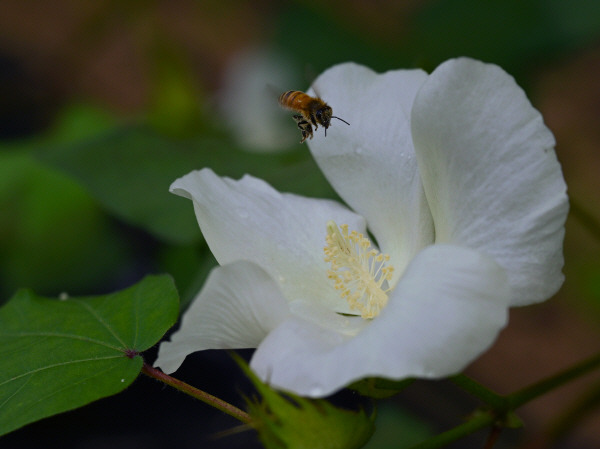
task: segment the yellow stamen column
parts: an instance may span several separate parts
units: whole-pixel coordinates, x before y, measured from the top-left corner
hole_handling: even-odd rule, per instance
[[[386,282],[391,280],[394,268],[385,264],[389,261],[389,255],[380,253],[377,249],[373,248],[368,238],[356,231],[348,232],[348,225],[339,226],[333,221],[328,221],[327,226],[326,246],[324,250],[326,262],[330,263],[331,269],[327,272],[329,279],[333,280],[335,287],[349,304],[351,309],[359,311],[363,319],[371,319],[378,315],[387,302],[390,289]]]

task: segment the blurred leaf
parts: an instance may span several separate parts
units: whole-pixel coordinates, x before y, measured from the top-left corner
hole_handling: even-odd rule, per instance
[[[95,139],[70,145],[50,145],[36,152],[40,159],[70,174],[89,190],[107,209],[125,221],[148,230],[156,236],[174,244],[188,244],[199,240],[201,236],[191,207],[188,200],[177,198],[168,192],[170,184],[177,178],[195,169],[210,167],[218,174],[236,177],[249,173],[267,180],[280,190],[319,196],[334,196],[331,189],[304,146],[296,153],[281,155],[258,155],[240,151],[221,138],[201,138],[180,140],[170,139],[145,126],[133,126],[116,130]]]
[[[286,54],[290,54],[305,67],[303,75],[304,83],[300,86],[279,86],[283,89],[294,89],[305,90],[322,71],[335,64],[348,61],[354,61],[368,66],[379,71],[384,71],[393,68],[405,56],[398,53],[400,42],[388,41],[383,46],[380,41],[373,41],[371,34],[366,38],[364,29],[359,27],[350,27],[346,21],[340,19],[340,15],[336,8],[323,8],[320,4],[316,6],[308,6],[303,3],[294,3],[290,2],[279,16],[274,39]],[[298,39],[296,33],[290,33],[288,30],[302,28],[302,39]],[[342,2],[337,5],[343,7]],[[390,68],[390,61],[394,63]]]
[[[29,290],[20,290],[0,311],[0,434],[4,434],[31,422],[84,405],[95,400],[120,392],[133,382],[141,369],[143,361],[137,354],[154,345],[175,322],[178,314],[177,293],[171,278],[167,276],[149,276],[134,286],[116,293],[96,297],[60,300],[39,297]]]
[[[163,247],[160,256],[160,264],[166,272],[172,274],[180,291],[180,307],[181,311],[186,310],[189,304],[199,292],[204,284],[209,273],[217,264],[216,260],[206,245],[201,245],[200,249],[197,245],[193,245],[175,246],[171,245]]]
[[[115,120],[108,112],[87,104],[71,104],[63,109],[57,120],[47,136],[43,138],[56,142],[76,142],[110,129],[114,126]]]
[[[593,0],[576,0],[568,3],[557,0],[492,0],[483,2],[478,0],[441,0],[427,3],[415,18],[410,41],[410,53],[423,62],[426,69],[431,70],[445,60],[456,56],[467,56],[498,64],[511,74],[518,75],[531,68],[542,59],[554,55],[559,51],[571,50],[600,36],[600,3]]]
[[[594,306],[596,311],[600,311],[600,264],[591,262],[580,268],[578,275],[581,279],[581,284],[585,290],[585,295],[581,296],[586,299]]]
[[[314,400],[288,393],[284,396],[271,388],[259,379],[239,356],[233,356],[257,389],[261,396],[260,402],[248,401],[248,411],[253,421],[253,426],[257,430],[261,441],[267,449],[358,449],[366,443],[374,432],[374,426],[375,412],[368,416],[364,409],[353,411],[335,407],[330,402],[320,399]]]
[[[377,430],[371,439],[364,447],[364,449],[403,449],[412,447],[417,444],[428,439],[435,434],[434,429],[426,422],[413,415],[392,401],[379,401],[377,414],[375,425]]]
[[[429,2],[415,19],[413,36],[414,40],[414,53],[418,53],[428,64],[429,71],[448,58],[460,56],[468,56],[490,62],[495,62],[510,70],[516,61],[521,61],[525,53],[529,53],[537,44],[538,36],[535,0],[494,0],[483,2],[476,0],[441,0],[442,1]]]
[[[545,17],[545,21],[548,25],[548,30],[550,33],[550,38],[554,40],[553,44],[558,48],[562,50],[572,50],[578,46],[584,45],[600,36],[600,3],[596,0],[572,0],[568,2],[561,0],[541,0],[541,12]]]
[[[181,136],[192,135],[205,126],[207,121],[202,115],[202,111],[200,105],[204,104],[203,93],[198,87],[199,81],[194,75],[189,58],[182,52],[180,47],[165,35],[155,36],[152,47],[153,56],[152,60],[152,78],[151,105],[148,119],[154,128],[168,135],[175,136]]]
[[[407,379],[399,381],[394,381],[381,378],[366,378],[349,385],[348,388],[352,389],[365,396],[378,399],[389,397],[398,393],[414,382],[414,379]]]
[[[0,207],[3,212],[0,216],[0,282],[3,299],[20,287],[27,285],[44,292],[75,291],[86,286],[103,281],[114,275],[119,265],[127,259],[124,248],[111,232],[109,224],[94,200],[73,180],[44,166],[23,150],[7,151],[0,152]]]

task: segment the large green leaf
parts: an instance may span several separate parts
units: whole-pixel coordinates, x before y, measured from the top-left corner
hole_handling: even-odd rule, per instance
[[[40,292],[55,294],[65,289],[72,292],[87,289],[92,285],[100,285],[108,279],[114,279],[123,265],[128,263],[132,256],[124,236],[115,233],[114,226],[95,200],[73,179],[42,164],[25,150],[11,150],[4,148],[0,153],[0,244],[0,306],[19,288],[26,286]]]
[[[222,137],[198,137],[183,139],[174,139],[160,134],[149,127],[140,125],[124,127],[83,142],[44,146],[36,154],[41,160],[54,166],[74,177],[92,193],[108,210],[127,222],[145,229],[160,238],[176,244],[188,244],[199,240],[201,236],[189,201],[178,198],[168,192],[170,184],[177,178],[195,169],[209,167],[219,174],[236,178],[248,173],[265,179],[281,190],[316,196],[331,195],[331,189],[304,146],[300,146],[297,152],[280,155],[258,155],[239,150]]]
[[[539,70],[540,62],[595,41],[600,33],[600,2],[593,0],[575,0],[568,2],[560,0],[440,0],[425,3],[413,22],[410,37],[406,42],[407,50],[422,62],[430,71],[443,61],[451,57],[466,56],[498,64],[514,76],[523,84],[522,77],[532,70]]]
[[[42,418],[81,406],[98,399],[120,392],[133,382],[141,370],[143,360],[138,354],[155,344],[176,321],[178,313],[178,297],[173,281],[168,275],[147,277],[134,286],[112,294],[86,298],[58,300],[40,297],[29,290],[20,290],[0,311],[0,435]]]

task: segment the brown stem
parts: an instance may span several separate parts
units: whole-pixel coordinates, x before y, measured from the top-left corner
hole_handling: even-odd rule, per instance
[[[497,441],[500,435],[502,428],[496,425],[492,426],[492,427],[485,445],[483,449],[492,449],[495,444]]]
[[[144,362],[142,372],[147,375],[197,399],[247,424],[251,422],[251,418],[247,413],[232,405],[220,399],[168,375]]]

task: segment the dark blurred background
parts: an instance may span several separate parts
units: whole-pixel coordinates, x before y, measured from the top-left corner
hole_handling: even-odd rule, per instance
[[[379,70],[420,67],[430,71],[447,58],[464,55],[498,64],[514,76],[552,129],[572,201],[565,246],[567,282],[556,297],[543,304],[512,311],[510,323],[493,348],[470,367],[467,374],[501,393],[509,393],[600,351],[600,227],[600,97],[600,3],[596,0],[442,0],[293,2],[259,1],[34,1],[2,0],[0,10],[0,302],[6,301],[21,286],[49,296],[99,294],[126,287],[149,273],[166,272],[173,274],[185,306],[214,264],[195,222],[190,203],[167,193],[170,182],[193,169],[211,165],[219,174],[238,177],[247,172],[266,179],[279,189],[307,195],[336,197],[298,140],[297,129],[287,113],[279,111],[266,87],[305,90],[319,73],[335,63],[351,60]],[[258,448],[255,433],[238,428],[234,420],[142,376],[122,394],[28,426],[1,438],[0,447],[12,449],[57,446],[64,448]],[[541,398],[519,410],[526,427],[504,432],[496,448],[600,448],[600,404],[597,399],[570,419],[563,418],[591,391],[600,389],[600,376],[596,373]],[[458,424],[477,404],[448,382],[417,382],[395,398],[380,404],[378,430],[368,449],[402,448]],[[176,376],[240,406],[249,387],[230,357],[215,350],[190,357]],[[487,435],[480,433],[451,447],[482,448]],[[214,436],[228,429],[239,431],[226,436]],[[151,363],[156,353],[150,350],[145,357]]]

